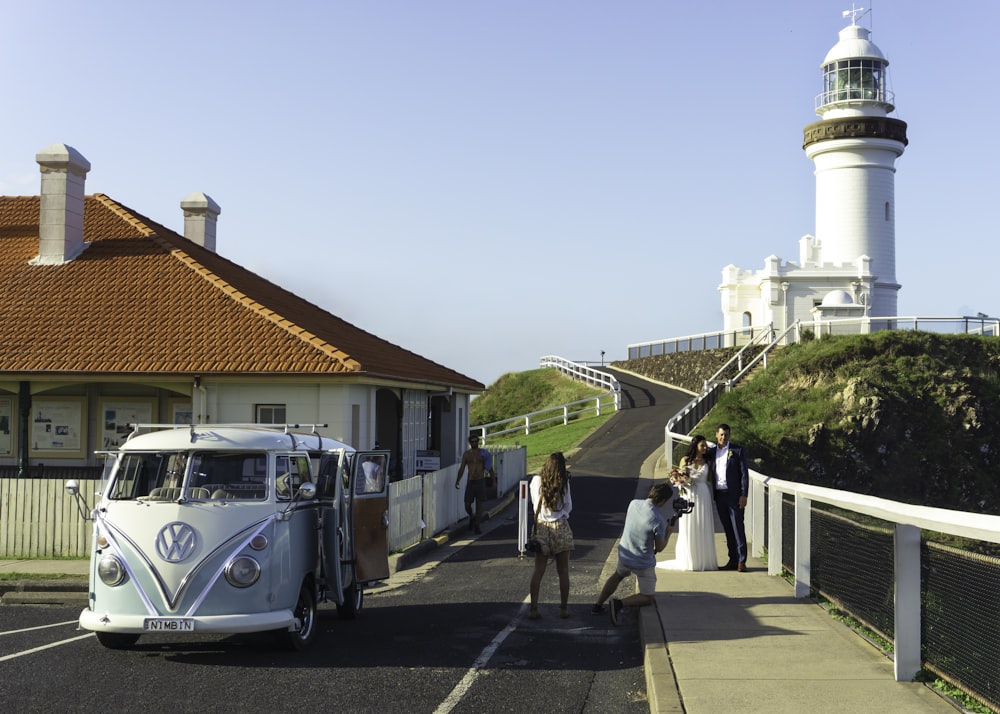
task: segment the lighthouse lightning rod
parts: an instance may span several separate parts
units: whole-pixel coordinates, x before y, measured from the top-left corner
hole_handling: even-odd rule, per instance
[[[852,9],[843,11],[841,16],[845,18],[851,17],[853,26],[857,24],[857,20],[870,12],[870,9],[867,10],[862,7],[855,7],[852,2]]]

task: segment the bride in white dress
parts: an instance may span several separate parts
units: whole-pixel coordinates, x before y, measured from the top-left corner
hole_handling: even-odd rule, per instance
[[[712,489],[708,480],[709,466],[704,456],[709,446],[704,437],[695,435],[687,453],[680,461],[679,470],[689,475],[690,483],[686,486],[675,486],[676,494],[694,503],[692,512],[681,516],[677,523],[678,533],[675,548],[675,559],[656,563],[658,568],[688,571],[718,570],[715,537],[715,509]]]

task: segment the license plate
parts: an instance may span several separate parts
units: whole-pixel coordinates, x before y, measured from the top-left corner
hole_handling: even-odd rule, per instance
[[[189,618],[146,618],[144,621],[144,630],[148,631],[167,632],[193,632],[195,629],[194,624],[194,620]]]

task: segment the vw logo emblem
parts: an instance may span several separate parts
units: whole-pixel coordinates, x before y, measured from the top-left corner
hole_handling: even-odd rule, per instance
[[[182,522],[172,522],[163,527],[159,532],[156,539],[156,552],[165,561],[172,563],[181,562],[190,556],[194,550],[197,542],[195,531],[192,527]]]

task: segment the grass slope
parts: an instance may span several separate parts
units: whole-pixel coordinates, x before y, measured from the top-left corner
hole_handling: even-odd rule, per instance
[[[470,404],[470,415],[473,425],[495,422],[605,393],[603,391],[572,379],[553,368],[543,368],[524,372],[505,374]],[[549,425],[539,429],[533,429],[531,434],[516,433],[489,439],[489,444],[520,444],[527,448],[528,472],[536,472],[550,453],[560,451],[570,455],[575,447],[597,428],[612,416],[612,411],[598,416],[583,416],[572,420],[566,425]]]

